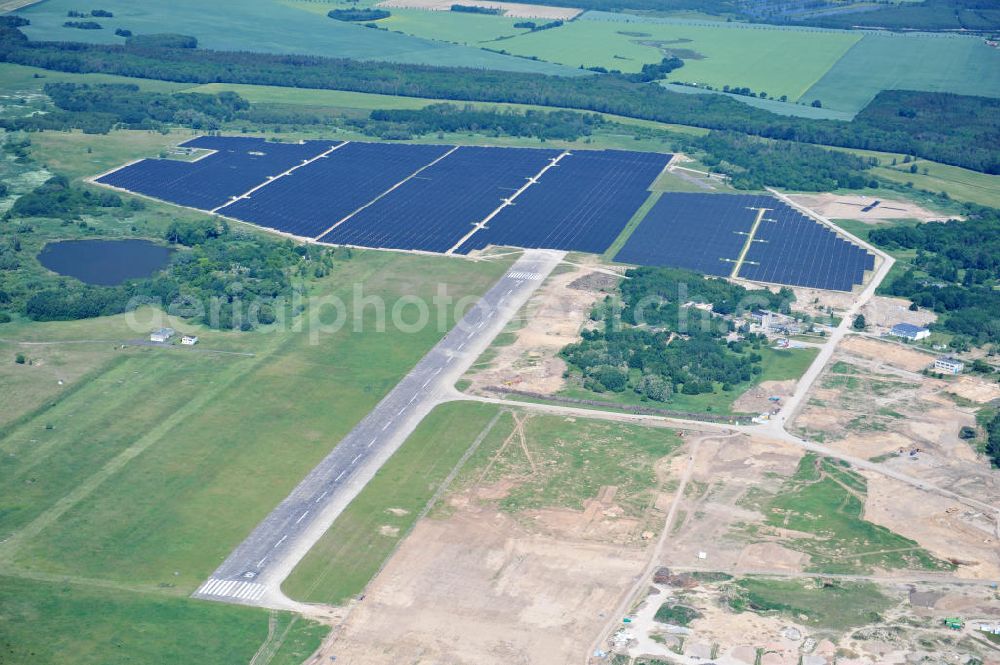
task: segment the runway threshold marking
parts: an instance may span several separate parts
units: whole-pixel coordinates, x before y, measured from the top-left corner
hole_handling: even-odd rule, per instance
[[[223,598],[234,598],[244,600],[258,600],[266,592],[266,588],[263,584],[233,580],[224,580],[216,578],[210,578],[197,590],[196,594],[206,596],[213,596]]]

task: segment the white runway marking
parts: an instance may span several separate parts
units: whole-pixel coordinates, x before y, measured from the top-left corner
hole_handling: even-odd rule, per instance
[[[406,411],[406,407],[404,407],[400,409],[400,410],[397,414],[397,416],[401,416]]]
[[[336,477],[335,482],[340,480],[346,473],[346,470],[342,471],[341,471],[339,475]]]
[[[352,465],[356,463],[362,456],[361,454],[358,454],[352,461],[351,463]]]
[[[245,600],[258,600],[265,592],[266,588],[263,584],[233,580],[222,580],[215,578],[210,578],[195,592],[200,595],[224,598],[233,598]],[[259,562],[263,563],[264,559]]]
[[[281,539],[275,543],[275,544],[272,549],[276,548],[282,544],[287,538],[287,534],[283,535]]]
[[[432,380],[433,379],[429,378],[422,384],[421,388],[425,388]]]
[[[385,423],[382,429],[382,431],[384,431],[390,426],[391,422],[392,421],[389,421]]]
[[[464,347],[465,343],[466,342],[462,342],[457,348],[457,350],[460,350]]]
[[[261,559],[261,560],[257,562],[256,567],[259,568],[262,566],[265,561],[266,561],[267,557],[266,556]]]
[[[309,513],[311,511],[307,510],[296,520],[295,524],[299,524]]]
[[[368,443],[366,447],[370,448],[376,441],[377,439],[377,437],[375,437]]]
[[[523,281],[536,281],[541,279],[543,277],[539,273],[533,272],[514,271],[508,274],[507,277],[514,280]]]
[[[325,491],[322,493],[316,498],[315,503],[319,503],[327,494],[327,491]]]

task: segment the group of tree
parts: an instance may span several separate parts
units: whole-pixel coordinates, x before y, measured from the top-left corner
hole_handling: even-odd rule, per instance
[[[102,25],[95,21],[67,21],[63,23],[63,27],[87,30],[98,30],[102,29]]]
[[[565,24],[562,20],[555,20],[540,24],[533,21],[521,21],[513,24],[513,28],[527,29],[533,32],[557,28]]]
[[[391,13],[387,10],[375,8],[358,8],[354,9],[336,9],[328,11],[327,16],[332,19],[347,22],[365,22],[381,20],[390,17]]]
[[[992,465],[996,468],[1000,468],[1000,411],[990,419],[985,422],[984,427],[986,434],[986,442],[985,451],[990,460]]]
[[[1000,210],[967,205],[967,220],[936,224],[903,225],[872,230],[868,238],[875,244],[887,250],[915,250],[916,254],[911,261],[911,267],[891,280],[885,287],[888,293],[910,299],[917,306],[934,310],[941,315],[940,321],[933,325],[948,332],[968,338],[977,344],[1000,342],[1000,229]]]
[[[0,120],[0,126],[10,130],[79,129],[91,133],[105,133],[115,127],[135,129],[155,129],[167,124],[187,126],[204,130],[218,129],[223,122],[233,120],[241,112],[250,108],[250,104],[236,93],[224,92],[211,94],[193,93],[167,93],[144,91],[134,84],[100,84],[48,83],[43,89],[58,110],[54,112]]]
[[[852,189],[878,186],[878,182],[866,172],[876,162],[846,153],[790,141],[762,139],[733,132],[713,131],[706,135],[692,139],[687,148],[705,154],[702,160],[705,164],[731,176],[731,184],[738,189],[758,190],[768,186],[804,191],[828,191],[841,188]]]
[[[687,271],[663,268],[640,268],[629,271],[619,288],[620,301],[609,297],[591,315],[600,325],[584,332],[580,342],[565,347],[561,353],[569,365],[580,373],[584,388],[597,392],[631,390],[653,401],[668,402],[675,393],[690,395],[730,390],[749,381],[762,371],[760,349],[766,338],[746,332],[742,341],[726,341],[726,336],[736,328],[732,318],[723,318],[756,307],[788,311],[794,297],[788,288],[776,294],[765,290],[751,292],[740,286]],[[708,308],[692,307],[694,302],[712,306]]]
[[[536,137],[543,139],[573,140],[591,134],[594,129],[606,124],[600,115],[563,111],[545,111],[527,110],[523,112],[512,110],[505,111],[478,109],[470,105],[462,107],[452,104],[435,104],[416,110],[376,110],[371,112],[368,119],[355,119],[347,121],[367,134],[388,139],[402,139],[438,132],[472,132],[500,136]]]
[[[65,176],[54,175],[32,191],[17,198],[8,213],[12,217],[44,217],[66,219],[76,219],[83,213],[102,208],[119,208],[123,206],[122,198],[113,192],[99,192],[72,186]]]
[[[503,14],[503,9],[496,7],[473,5],[452,4],[449,11],[463,13],[469,13],[491,15],[496,15],[498,16]]]
[[[622,76],[564,76],[290,55],[147,47],[131,39],[126,45],[32,42],[14,28],[0,28],[0,60],[69,72],[97,72],[193,83],[225,82],[328,89],[470,101],[507,102],[562,107],[751,134],[769,138],[909,154],[990,173],[1000,172],[1000,157],[994,148],[1000,141],[1000,100],[923,92],[882,92],[851,122],[776,115],[721,95],[682,95],[659,86],[631,81]],[[915,111],[914,117],[899,113],[901,106]]]

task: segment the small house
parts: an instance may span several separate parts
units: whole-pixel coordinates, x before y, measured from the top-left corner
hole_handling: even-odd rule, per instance
[[[911,341],[918,341],[931,335],[929,329],[906,323],[897,323],[891,329],[889,333],[890,336],[901,338]]]
[[[183,335],[181,339],[181,345],[187,345],[192,346],[198,343],[199,338],[194,335]]]
[[[165,327],[153,331],[150,335],[150,341],[160,343],[168,342],[175,334],[175,330],[169,327]]]
[[[952,357],[945,356],[935,359],[933,369],[940,372],[951,374],[960,374],[964,369],[964,363],[961,361]]]

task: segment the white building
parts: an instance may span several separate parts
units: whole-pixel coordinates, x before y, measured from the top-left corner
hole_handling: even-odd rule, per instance
[[[933,368],[937,371],[952,374],[960,374],[964,368],[964,363],[961,361],[952,357],[939,357],[934,362]]]
[[[169,327],[165,327],[153,331],[150,335],[150,341],[154,342],[163,343],[169,341],[175,334],[175,330]]]
[[[186,345],[194,345],[198,343],[199,338],[194,335],[184,335],[181,339],[181,344]]]
[[[931,334],[929,329],[906,323],[898,323],[890,329],[889,335],[913,341],[918,341],[927,337]]]

